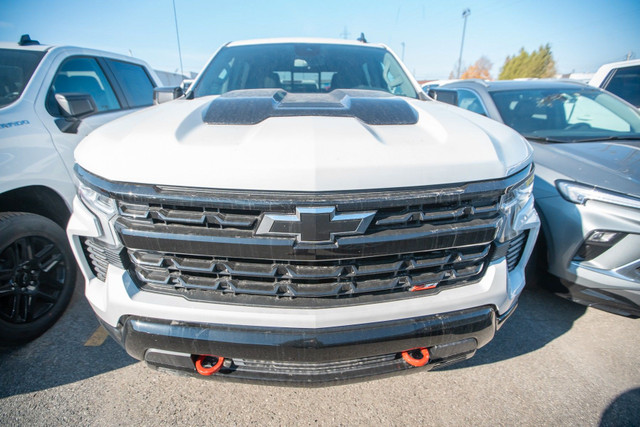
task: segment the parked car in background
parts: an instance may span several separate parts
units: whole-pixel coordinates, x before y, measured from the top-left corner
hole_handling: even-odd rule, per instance
[[[535,178],[534,195],[543,230],[537,244],[537,265],[562,280],[560,286],[554,288],[575,301],[624,315],[640,317],[640,113],[629,104],[603,90],[579,83],[564,81],[539,80],[535,81],[462,81],[443,86],[443,90],[456,91],[459,106],[502,122],[520,132],[534,147]]]
[[[73,150],[80,140],[94,129],[111,120],[153,103],[153,87],[158,86],[158,80],[149,66],[141,60],[112,53],[74,47],[57,47],[42,45],[24,35],[19,43],[0,43],[0,342],[23,342],[33,339],[50,327],[65,309],[72,295],[77,268],[64,231],[70,215],[72,202],[76,189],[73,180]]]
[[[591,79],[589,85],[605,89],[632,104],[636,107],[640,109],[640,59],[636,60],[616,62],[602,65]]]

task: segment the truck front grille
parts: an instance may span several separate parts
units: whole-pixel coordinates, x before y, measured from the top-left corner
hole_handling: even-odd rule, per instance
[[[473,284],[481,279],[492,256],[502,217],[499,207],[500,199],[508,187],[520,181],[529,171],[524,170],[508,178],[447,187],[335,193],[285,193],[215,190],[111,183],[82,171],[80,177],[117,200],[118,206],[115,229],[128,254],[127,267],[135,283],[144,291],[173,294],[194,300],[255,305],[310,307],[366,303],[438,292],[445,288]],[[328,225],[334,227],[333,218],[316,219],[306,230],[306,234],[325,236],[317,239],[305,237],[305,225],[290,224],[303,209],[335,212],[336,218],[371,216],[363,230],[331,233],[323,233],[317,228]],[[285,218],[278,228],[260,227],[266,217]],[[520,252],[517,244],[512,243],[510,252]]]

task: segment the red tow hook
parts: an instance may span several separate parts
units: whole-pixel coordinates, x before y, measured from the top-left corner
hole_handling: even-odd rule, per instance
[[[426,365],[429,361],[430,356],[428,348],[417,348],[415,349],[408,350],[401,353],[403,359],[410,365],[416,367],[420,367]],[[419,358],[415,358],[414,355],[420,355],[423,356]]]
[[[222,357],[210,355],[199,355],[195,363],[195,366],[198,373],[204,376],[209,376],[217,372],[221,369],[225,359]],[[217,359],[215,364],[209,359]],[[208,364],[210,366],[204,366]]]

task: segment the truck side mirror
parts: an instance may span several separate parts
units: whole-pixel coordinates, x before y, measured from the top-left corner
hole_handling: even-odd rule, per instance
[[[433,88],[428,90],[428,94],[430,97],[438,101],[447,103],[458,107],[458,96],[457,91],[449,89],[437,89]]]
[[[54,121],[61,131],[67,133],[76,133],[82,119],[96,112],[97,108],[95,102],[90,94],[82,93],[56,93],[55,99],[64,117]]]
[[[184,94],[182,88],[178,87],[158,87],[154,89],[153,94],[154,100],[154,104],[159,104],[173,100],[180,97]]]

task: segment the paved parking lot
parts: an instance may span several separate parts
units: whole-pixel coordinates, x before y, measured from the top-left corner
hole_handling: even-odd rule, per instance
[[[219,425],[338,425],[355,424],[400,425],[411,423],[434,425],[640,425],[640,320],[632,320],[574,304],[535,288],[526,288],[521,298],[520,307],[489,345],[479,350],[475,358],[439,371],[421,372],[360,383],[313,389],[249,385],[186,378],[154,371],[131,358],[110,338],[103,340],[93,313],[78,290],[70,307],[54,328],[34,342],[21,347],[0,348],[0,425],[51,425],[55,424],[100,425],[154,425],[165,424],[196,425],[214,424]]]

